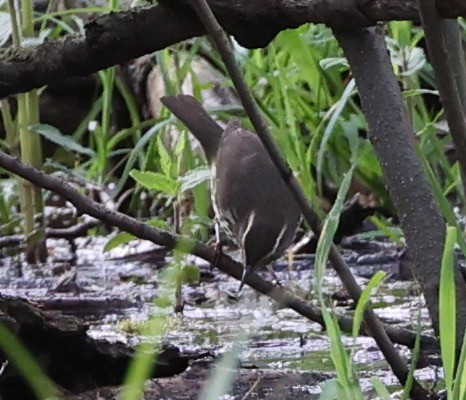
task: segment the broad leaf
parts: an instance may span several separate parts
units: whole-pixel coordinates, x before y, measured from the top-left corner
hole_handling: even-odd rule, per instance
[[[179,183],[166,176],[162,174],[149,171],[132,170],[129,175],[140,184],[149,189],[159,191],[173,197],[177,196],[180,187]]]
[[[72,139],[72,137],[63,135],[58,129],[50,125],[44,124],[38,124],[31,127],[31,131],[41,135],[48,140],[68,150],[81,154],[87,155],[92,157],[96,154],[92,149],[84,147]]]

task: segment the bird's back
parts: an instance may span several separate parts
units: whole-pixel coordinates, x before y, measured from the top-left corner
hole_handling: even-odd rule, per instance
[[[293,240],[300,217],[299,208],[272,162],[257,135],[240,127],[239,122],[231,120],[224,131],[193,97],[184,95],[163,97],[162,101],[191,131],[200,141],[212,170],[213,179],[212,196],[215,211],[224,231],[235,240],[243,252],[243,257],[247,264],[253,267],[266,263],[281,255]]]
[[[216,204],[219,214],[240,222],[234,225],[234,234],[240,247],[244,248],[248,260],[253,266],[259,263],[265,263],[279,256],[292,242],[300,217],[300,211],[295,201],[275,167],[257,135],[242,128],[236,123],[229,123],[222,136],[215,163],[215,175],[213,185]],[[280,243],[276,243],[277,238],[281,239]]]

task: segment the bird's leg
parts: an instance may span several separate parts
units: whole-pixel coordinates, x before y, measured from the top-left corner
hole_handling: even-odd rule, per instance
[[[250,265],[244,264],[242,277],[238,291],[238,293],[241,292],[242,289],[245,283],[245,281],[252,272],[253,268]]]
[[[266,267],[270,274],[271,274],[275,284],[278,286],[282,287],[282,285],[273,268],[271,265],[272,264],[267,264]]]
[[[216,237],[215,252],[214,258],[210,266],[210,272],[212,273],[213,269],[219,265],[223,256],[223,242],[221,241],[220,234],[220,225],[217,219],[215,222],[215,233]]]

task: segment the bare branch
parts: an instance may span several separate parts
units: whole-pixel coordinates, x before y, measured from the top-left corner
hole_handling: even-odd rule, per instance
[[[435,74],[435,78],[441,101],[453,141],[455,145],[457,158],[460,166],[463,182],[466,182],[466,122],[460,95],[457,83],[461,83],[459,79],[465,72],[458,69],[457,63],[452,64],[451,58],[446,46],[446,42],[445,33],[451,33],[451,23],[442,19],[438,11],[434,0],[419,0],[418,4],[430,59]],[[462,66],[464,68],[464,59]],[[447,36],[452,39],[451,35]]]
[[[0,98],[26,91],[73,77],[87,76],[92,73],[167,47],[178,42],[204,34],[204,28],[191,8],[185,4],[184,0],[164,0],[157,6],[149,8],[109,14],[97,18],[85,26],[85,36],[69,36],[57,41],[47,41],[36,47],[18,50],[0,62]],[[209,2],[225,30],[236,38],[243,46],[251,48],[266,46],[281,30],[297,27],[305,23],[323,23],[333,27],[341,27],[350,24],[360,26],[374,25],[377,21],[400,20],[418,20],[416,0],[375,0],[371,1],[355,0],[259,0],[255,1],[245,0],[210,0]],[[466,3],[460,0],[439,0],[439,10],[444,17],[466,16]]]
[[[63,180],[45,174],[31,167],[24,164],[17,159],[0,152],[0,167],[17,175],[31,182],[40,187],[58,194],[70,202],[77,210],[79,214],[86,214],[95,218],[106,224],[114,226],[138,237],[166,247],[171,250],[178,244],[177,249],[193,254],[209,262],[214,260],[214,249],[181,236],[158,230],[147,225],[135,219],[116,211],[109,210],[101,204],[83,195]],[[292,294],[287,290],[266,281],[256,274],[252,274],[248,279],[247,284],[257,291],[278,301],[282,305],[290,308],[307,318],[320,324],[324,324],[323,317],[320,309]],[[394,342],[413,348],[416,338],[416,333],[408,330],[385,325],[386,332]],[[218,268],[236,279],[240,281],[242,273],[242,267],[239,263],[224,255],[218,264]],[[352,333],[352,319],[346,316],[336,315],[342,331]],[[424,348],[438,348],[437,339],[427,335],[421,335],[421,343]],[[368,335],[368,331],[363,325],[361,334]]]
[[[313,231],[317,234],[321,234],[321,224],[318,217],[311,207],[297,180],[284,160],[278,147],[272,137],[265,121],[244,79],[241,71],[235,59],[234,52],[228,37],[216,19],[206,0],[190,0],[194,4],[199,16],[211,38],[214,42],[223,60],[244,107],[256,131],[269,155],[295,199],[300,208],[304,218]],[[364,322],[394,373],[402,384],[406,383],[409,371],[406,359],[399,353],[390,339],[381,322],[369,304],[366,308],[364,315]],[[329,254],[329,260],[352,298],[357,303],[361,296],[361,290],[345,261],[343,259],[336,246],[332,244]],[[415,399],[425,399],[431,396],[414,378],[411,390],[411,396]]]
[[[414,148],[414,136],[406,112],[399,87],[393,72],[382,29],[378,28],[368,28],[334,32],[349,62],[358,87],[362,105],[370,130],[369,135],[381,164],[390,193],[397,210],[412,260],[412,269],[415,277],[420,282],[435,331],[439,333],[438,314],[438,296],[439,274],[445,235],[445,223]],[[458,328],[458,339],[463,337],[466,318],[466,288],[458,270],[456,276]],[[462,339],[456,343],[461,348]]]

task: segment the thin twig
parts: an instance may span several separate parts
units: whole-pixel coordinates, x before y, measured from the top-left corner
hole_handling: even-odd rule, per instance
[[[241,71],[236,62],[233,50],[227,35],[216,19],[206,0],[191,0],[202,22],[210,36],[215,43],[245,109],[256,131],[268,153],[297,202],[307,223],[316,234],[321,234],[321,224],[318,217],[311,208],[297,180],[281,155],[280,151],[272,137],[258,107],[245,82]],[[409,371],[406,359],[400,355],[384,329],[383,325],[369,305],[364,313],[364,321],[394,373],[402,384],[406,383]],[[332,245],[329,255],[329,260],[356,304],[361,296],[361,290],[350,270],[335,245]],[[426,399],[430,395],[414,380],[411,392],[415,399]]]
[[[462,43],[462,33],[457,20],[455,19],[447,19],[449,20],[444,20],[442,26],[445,37],[445,42],[448,53],[451,66],[463,107],[463,112],[466,112],[466,68],[465,55]]]
[[[247,399],[253,392],[257,387],[262,380],[262,377],[260,376],[258,376],[256,380],[250,388],[246,393],[241,399],[242,400],[247,400]]]
[[[456,148],[456,154],[460,166],[463,182],[463,191],[466,187],[466,123],[461,100],[455,78],[450,68],[451,62],[445,41],[445,25],[446,21],[441,19],[437,9],[435,0],[417,0],[421,20],[432,66],[435,74],[435,78],[441,101],[448,124],[451,135]]]
[[[168,232],[155,229],[137,220],[119,212],[110,210],[101,204],[83,195],[67,183],[61,179],[47,175],[38,170],[24,164],[17,159],[0,152],[0,167],[17,175],[45,189],[58,194],[73,204],[79,214],[86,214],[99,220],[103,223],[114,226],[135,236],[172,249],[176,246],[180,250],[197,256],[209,262],[214,260],[215,252],[212,248],[185,238],[179,235],[173,235]],[[256,274],[252,274],[247,284],[257,291],[278,301],[284,306],[288,307],[303,316],[323,326],[323,317],[320,309],[292,294],[287,290],[266,281]],[[413,348],[417,333],[404,329],[396,328],[386,325],[385,329],[392,339],[397,343]],[[238,280],[242,279],[242,266],[225,254],[217,265],[219,269]],[[351,333],[353,323],[351,318],[345,316],[335,315],[342,331]],[[421,341],[423,348],[437,348],[437,342],[435,338],[423,334]],[[361,333],[368,335],[368,331],[364,325]]]

